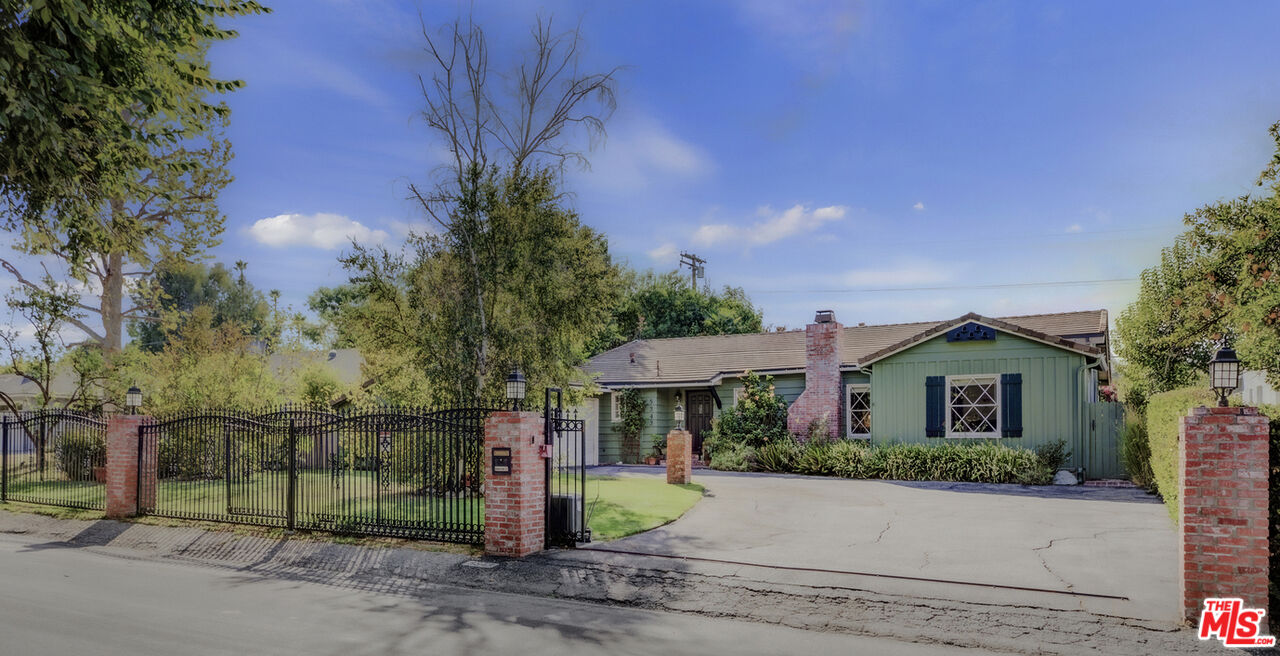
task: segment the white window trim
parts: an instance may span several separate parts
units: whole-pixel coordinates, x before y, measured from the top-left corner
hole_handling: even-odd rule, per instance
[[[615,390],[610,392],[610,421],[615,423],[619,421],[619,402],[620,390]]]
[[[964,375],[952,375],[946,376],[945,401],[945,434],[946,438],[963,439],[999,439],[1003,435],[1001,430],[1002,406],[1000,375],[996,374],[966,374]],[[974,432],[953,432],[951,417],[951,389],[953,380],[976,381],[986,380],[994,383],[996,408],[995,417],[995,430],[991,432],[978,433]]]
[[[871,386],[869,383],[850,383],[845,385],[844,401],[845,409],[846,436],[851,439],[867,440],[872,438],[872,433],[853,433],[851,429],[853,424],[852,415],[852,407],[848,402],[850,393],[856,390],[870,392]],[[874,423],[871,430],[874,432]]]
[[[738,404],[740,399],[745,392],[745,386],[737,386],[732,389],[733,404],[735,408]]]

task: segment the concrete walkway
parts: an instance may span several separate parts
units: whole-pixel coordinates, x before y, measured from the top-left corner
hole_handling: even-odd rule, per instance
[[[707,495],[684,517],[665,527],[613,542],[589,545],[590,549],[635,552],[763,565],[751,575],[808,583],[828,581],[879,592],[1007,605],[1023,604],[1158,621],[1177,619],[1177,552],[1175,527],[1156,497],[1131,489],[873,481],[763,474],[739,474],[698,470],[693,479],[706,487]],[[601,468],[591,473],[630,476],[659,476],[661,468]]]

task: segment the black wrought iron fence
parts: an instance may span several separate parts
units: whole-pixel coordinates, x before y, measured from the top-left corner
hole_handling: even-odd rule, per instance
[[[544,412],[546,443],[550,453],[546,461],[546,542],[553,546],[573,546],[577,543],[590,542],[591,532],[587,525],[591,506],[586,494],[586,461],[585,420],[577,418],[577,412],[566,412],[563,407],[563,398],[559,389],[548,389]]]
[[[483,543],[483,428],[490,409],[466,408],[435,410],[412,408],[382,408],[335,413],[288,408],[267,412],[197,412],[159,419],[140,428],[140,468],[155,467],[154,489],[145,483],[152,477],[140,476],[139,511],[153,515],[382,536],[421,538],[464,543]]]
[[[86,509],[105,509],[106,455],[106,422],[101,415],[68,410],[22,412],[17,415],[5,415],[0,422],[0,499]]]

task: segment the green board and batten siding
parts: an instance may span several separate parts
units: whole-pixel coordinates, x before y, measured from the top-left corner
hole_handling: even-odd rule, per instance
[[[1019,438],[1001,438],[1001,443],[1031,448],[1061,439],[1066,440],[1072,456],[1066,467],[1087,467],[1091,478],[1119,476],[1114,439],[1099,439],[1103,427],[1091,435],[1089,420],[1089,375],[1080,369],[1087,362],[1084,356],[1001,331],[993,341],[948,342],[942,335],[872,364],[872,435],[875,442],[937,443],[942,440],[963,438],[929,438],[925,436],[925,381],[928,376],[970,375],[1016,373],[1022,374],[1022,416],[1023,436]]]
[[[872,439],[876,442],[939,443],[952,438],[929,438],[925,436],[925,378],[931,376],[1021,373],[1022,377],[1022,438],[1000,438],[1001,443],[1030,448],[1064,438],[1073,454],[1066,467],[1086,467],[1089,478],[1116,478],[1125,476],[1119,461],[1117,433],[1123,410],[1117,403],[1088,403],[1090,374],[1081,370],[1087,359],[1083,355],[1000,331],[994,341],[947,342],[942,334],[871,365],[871,372],[846,372],[841,376],[844,384],[871,382],[872,406]],[[653,440],[662,437],[673,427],[674,388],[650,388],[641,390],[649,408],[646,427],[641,438],[641,458],[651,453]],[[622,461],[621,436],[614,430],[610,394],[600,396],[600,463],[612,463]],[[804,374],[774,375],[775,392],[792,404],[804,389]],[[716,389],[724,408],[732,407],[734,390],[742,385],[738,378],[725,379]]]
[[[685,388],[649,388],[641,390],[642,397],[648,402],[646,425],[641,437],[641,458],[651,454],[653,441],[664,437],[674,427],[674,396],[677,390],[686,393],[692,389],[706,389],[706,386]],[[622,438],[613,425],[611,393],[600,395],[600,422],[599,434],[600,464],[622,462]],[[784,374],[773,377],[774,391],[790,404],[804,391],[804,374]],[[735,389],[743,386],[738,378],[727,378],[715,387],[723,406],[714,410],[717,416],[724,409],[732,407]]]

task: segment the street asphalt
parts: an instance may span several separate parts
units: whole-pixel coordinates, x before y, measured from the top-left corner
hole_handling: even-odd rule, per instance
[[[88,653],[97,656],[303,654],[307,655],[546,654],[565,656],[581,653],[640,654],[875,654],[910,656],[992,653],[941,645],[923,645],[882,638],[815,632],[781,626],[441,586],[425,588],[412,595],[352,589],[321,584],[257,576],[249,572],[150,560],[0,535],[0,653],[9,656],[57,656]]]

